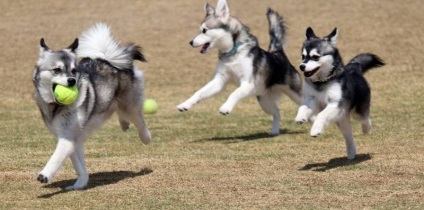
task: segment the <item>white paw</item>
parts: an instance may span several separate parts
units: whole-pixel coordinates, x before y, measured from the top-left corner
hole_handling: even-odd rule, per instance
[[[187,111],[192,108],[193,104],[186,102],[185,102],[181,103],[181,104],[177,106],[177,108],[180,112],[184,112]]]
[[[322,133],[323,129],[316,126],[313,126],[310,132],[310,136],[312,137],[316,137],[320,135]]]
[[[74,185],[66,187],[65,189],[66,191],[79,190],[83,190],[87,185],[89,178],[88,174],[83,174],[85,175],[80,175],[77,180],[74,184]]]
[[[221,106],[219,110],[222,115],[226,115],[230,114],[233,108],[233,107],[226,104],[225,104]]]
[[[295,120],[295,122],[299,125],[303,124],[307,122],[307,119],[305,118],[300,117],[296,117]]]
[[[351,147],[346,149],[347,151],[347,156],[348,160],[353,160],[356,156],[356,146],[354,145],[352,146]]]
[[[269,133],[269,135],[274,136],[276,136],[280,134],[279,129],[272,129]]]
[[[151,135],[149,130],[145,129],[143,132],[139,132],[139,137],[144,144],[149,144],[151,141]]]
[[[38,181],[42,183],[51,183],[52,177],[49,177],[45,175],[41,172],[39,174],[38,172],[37,179]]]

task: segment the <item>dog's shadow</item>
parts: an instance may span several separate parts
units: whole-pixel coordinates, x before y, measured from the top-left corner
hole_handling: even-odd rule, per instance
[[[359,154],[352,160],[348,160],[347,157],[334,158],[328,161],[329,162],[315,163],[307,164],[299,170],[302,171],[307,171],[307,170],[319,172],[324,172],[331,169],[342,167],[346,166],[359,164],[359,163],[370,160],[372,158],[371,154]]]
[[[84,190],[90,189],[106,185],[114,184],[118,182],[128,178],[132,178],[149,174],[153,172],[153,170],[149,168],[144,168],[139,171],[140,172],[124,171],[99,172],[89,175],[89,182],[87,186]],[[77,180],[74,179],[70,180],[65,180],[52,183],[44,186],[44,188],[63,188],[57,192],[41,195],[37,198],[49,198],[59,194],[70,192],[64,189],[64,187],[74,185],[72,184]]]
[[[233,143],[238,140],[241,141],[250,141],[263,139],[268,138],[273,138],[279,136],[277,135],[270,135],[269,133],[263,132],[259,132],[261,133],[256,133],[245,135],[240,136],[220,137],[215,137],[204,139],[200,139],[193,142],[213,141],[231,141],[228,143]],[[304,133],[301,131],[290,131],[287,129],[280,129],[280,135],[283,134],[285,135],[290,134],[295,134]]]

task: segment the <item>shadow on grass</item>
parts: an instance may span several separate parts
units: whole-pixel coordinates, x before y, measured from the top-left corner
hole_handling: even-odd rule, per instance
[[[327,162],[321,163],[316,163],[308,164],[298,170],[304,171],[311,170],[311,171],[324,172],[328,170],[340,167],[359,164],[360,163],[371,159],[372,158],[371,154],[359,154],[352,160],[348,160],[347,157],[343,157],[337,158],[332,159]]]
[[[132,178],[149,174],[154,171],[149,168],[144,168],[139,171],[140,172],[124,171],[101,172],[100,172],[89,175],[89,181],[87,186],[84,190],[90,189],[106,185],[114,184],[120,181],[128,178]],[[43,187],[46,188],[62,188],[61,190],[56,192],[38,196],[38,198],[49,198],[54,196],[60,194],[66,193],[71,191],[64,190],[65,187],[73,185],[76,180],[74,179],[72,180],[65,180],[52,183]]]
[[[249,141],[262,139],[267,138],[273,138],[279,136],[277,135],[269,135],[271,134],[264,132],[260,132],[262,133],[257,133],[239,136],[221,137],[215,137],[204,139],[202,139],[194,141],[195,142],[210,141],[228,141],[233,140],[233,141],[229,143],[234,143],[234,140]],[[289,131],[286,129],[280,129],[280,135],[295,134],[305,133],[302,131]]]

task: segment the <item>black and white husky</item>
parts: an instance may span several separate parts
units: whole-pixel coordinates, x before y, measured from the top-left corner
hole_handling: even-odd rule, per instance
[[[86,169],[84,153],[84,142],[89,133],[98,128],[116,111],[122,128],[125,132],[129,127],[129,122],[133,123],[139,132],[139,136],[143,143],[149,143],[151,139],[150,133],[143,119],[142,109],[143,103],[143,76],[134,64],[134,60],[145,61],[139,47],[133,44],[121,45],[112,37],[109,26],[97,23],[66,49],[55,51],[48,48],[42,38],[40,42],[40,51],[33,78],[35,89],[34,97],[47,127],[58,139],[57,147],[50,159],[38,175],[37,180],[43,183],[49,183],[69,156],[78,177],[73,186],[66,187],[67,190],[83,189],[87,184],[89,177]],[[57,103],[53,94],[54,89],[57,84],[68,86],[78,85],[79,93],[77,100],[71,105],[63,106]]]
[[[302,61],[300,68],[303,73],[305,78],[304,87],[304,97],[295,119],[298,124],[302,124],[310,120],[314,123],[309,134],[313,137],[320,135],[328,124],[335,122],[340,130],[345,140],[348,159],[354,159],[356,155],[356,148],[353,137],[350,119],[350,114],[361,122],[363,133],[368,133],[371,128],[370,111],[370,103],[371,97],[369,85],[362,75],[370,69],[384,65],[383,61],[378,56],[371,54],[360,54],[354,57],[345,67],[336,45],[338,32],[337,27],[327,36],[322,39],[317,37],[311,28],[306,29],[306,39],[302,48]]]
[[[200,34],[195,37],[190,43],[193,47],[201,47],[200,53],[205,53],[214,46],[219,50],[219,59],[216,69],[214,78],[186,101],[177,106],[178,111],[186,111],[192,108],[195,104],[220,92],[224,89],[228,82],[232,82],[239,86],[228,98],[226,102],[219,108],[220,114],[227,115],[231,112],[238,101],[247,97],[256,96],[260,105],[265,112],[273,116],[273,122],[270,134],[273,135],[279,134],[280,124],[280,115],[278,105],[278,100],[283,92],[287,95],[294,101],[300,105],[301,99],[301,95],[302,83],[300,75],[290,63],[284,52],[283,47],[286,32],[283,19],[279,14],[268,8],[267,14],[269,25],[269,32],[271,39],[268,51],[261,49],[258,45],[257,39],[250,33],[248,28],[237,19],[231,16],[227,2],[224,0],[219,0],[215,9],[207,3],[204,8],[206,15],[200,27]]]

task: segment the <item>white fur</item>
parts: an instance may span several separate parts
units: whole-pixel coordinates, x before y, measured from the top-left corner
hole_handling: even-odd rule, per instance
[[[80,36],[79,45],[77,49],[77,53],[78,57],[89,57],[93,59],[100,58],[106,60],[114,66],[120,68],[130,68],[132,65],[132,59],[128,58],[128,53],[124,52],[125,48],[119,46],[119,42],[114,39],[111,33],[110,27],[108,25],[101,23],[97,23],[92,27]]]
[[[38,175],[37,179],[42,182],[50,183],[57,172],[63,165],[69,156],[71,160],[78,177],[76,182],[71,186],[64,188],[67,190],[76,190],[83,189],[87,185],[89,178],[86,168],[84,153],[84,143],[88,135],[93,131],[98,128],[116,111],[118,112],[120,124],[124,131],[128,128],[130,121],[138,130],[140,139],[145,143],[149,143],[151,139],[150,133],[144,122],[142,113],[143,99],[143,74],[134,66],[134,76],[131,89],[127,90],[129,95],[125,98],[121,97],[119,102],[113,97],[118,97],[112,88],[97,87],[102,91],[95,91],[95,88],[89,79],[82,79],[78,80],[79,93],[77,100],[70,105],[61,107],[60,111],[56,116],[52,110],[54,99],[52,88],[53,84],[62,84],[66,82],[67,76],[61,75],[54,75],[45,63],[49,63],[46,57],[50,52],[41,47],[40,54],[37,64],[43,71],[39,72],[38,79],[38,84],[35,98],[43,116],[47,116],[44,120],[48,128],[58,139],[58,143],[54,152],[45,166]],[[116,67],[127,68],[132,67],[133,60],[129,53],[124,51],[113,38],[111,35],[109,27],[103,24],[97,24],[83,34],[80,42],[79,56],[83,57],[98,58],[104,59]],[[95,97],[99,100],[109,100],[113,101],[106,111],[102,110],[99,112],[92,111],[97,107],[94,107],[95,101],[87,99],[89,93],[90,97]],[[60,62],[52,63],[52,67],[62,67],[65,65]],[[70,69],[75,68],[74,63],[70,63]],[[70,55],[74,56],[73,52],[67,51]],[[38,76],[34,73],[34,79]],[[87,104],[82,107],[85,101]]]
[[[340,102],[342,99],[342,92],[341,85],[336,82],[332,82],[325,90],[317,91],[310,85],[307,83],[304,84],[304,95],[302,103],[298,110],[295,120],[297,124],[302,124],[308,121],[312,121],[313,123],[310,133],[310,137],[316,137],[321,134],[328,125],[336,122],[345,139],[348,159],[354,159],[356,152],[356,147],[354,143],[350,121],[350,114],[346,106],[340,106]],[[366,130],[366,125],[364,129]]]
[[[229,59],[220,59],[215,69],[215,74],[213,79],[197,91],[189,98],[185,101],[177,106],[178,111],[186,111],[191,109],[196,104],[219,93],[225,88],[228,83],[233,83],[239,86],[229,96],[224,104],[219,108],[219,112],[224,115],[230,114],[238,102],[243,99],[249,97],[256,96],[260,97],[259,103],[262,109],[268,114],[273,116],[272,128],[269,134],[274,135],[279,134],[280,128],[280,114],[278,106],[278,100],[281,96],[284,93],[297,103],[300,103],[301,99],[298,95],[286,85],[277,85],[267,89],[265,86],[265,77],[261,75],[254,76],[253,57],[248,55],[251,48],[248,43],[241,43],[238,47],[237,52]],[[216,47],[220,53],[225,53],[230,51],[234,46],[232,33],[219,28],[208,29],[206,21],[200,26],[201,33],[192,40],[192,46],[196,48],[210,42],[209,48]],[[234,21],[234,19],[230,19],[230,11],[225,0],[219,0],[215,11],[214,12],[215,16],[209,18],[215,18],[223,23],[229,22],[234,27],[239,27]],[[205,6],[205,11],[209,16],[212,12],[212,8],[207,3]],[[203,29],[207,29],[206,33],[203,33]]]

